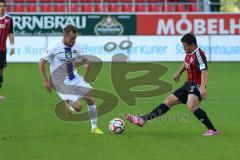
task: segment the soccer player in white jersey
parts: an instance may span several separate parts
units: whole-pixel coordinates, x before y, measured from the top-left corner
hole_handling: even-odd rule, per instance
[[[57,93],[61,99],[65,101],[66,106],[73,112],[77,112],[81,111],[82,107],[81,102],[80,104],[79,98],[83,98],[87,102],[89,115],[92,127],[91,134],[104,134],[97,126],[97,110],[94,99],[91,95],[91,91],[92,87],[88,83],[84,81],[83,77],[78,74],[76,69],[75,64],[81,61],[88,70],[89,64],[89,60],[82,55],[80,46],[78,42],[76,42],[77,32],[76,28],[72,25],[68,25],[64,28],[63,35],[63,39],[50,46],[44,54],[39,61],[39,67],[44,83],[44,85],[48,92],[51,92],[52,88],[55,87]],[[50,67],[51,75],[49,79],[46,70],[45,65],[48,61],[50,62]]]

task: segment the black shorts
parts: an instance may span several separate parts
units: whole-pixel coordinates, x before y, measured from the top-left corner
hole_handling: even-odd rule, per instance
[[[186,82],[185,84],[174,92],[172,93],[182,102],[180,103],[186,104],[187,102],[188,96],[189,94],[193,94],[197,96],[200,102],[202,100],[201,93],[200,95],[199,87],[198,85],[194,83],[190,83]]]
[[[5,68],[7,66],[6,57],[6,52],[0,51],[0,68]]]

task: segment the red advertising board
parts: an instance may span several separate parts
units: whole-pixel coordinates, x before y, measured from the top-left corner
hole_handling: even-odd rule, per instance
[[[161,15],[137,15],[137,34],[140,35],[181,35],[190,32],[199,35],[240,35],[240,14],[163,14]]]

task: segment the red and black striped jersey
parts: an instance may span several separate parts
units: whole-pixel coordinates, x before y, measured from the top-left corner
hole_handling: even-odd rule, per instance
[[[13,33],[13,21],[12,17],[11,17],[7,15],[3,16],[5,17],[0,17],[0,51],[1,51],[5,52],[6,50],[6,41],[9,34],[9,33]]]
[[[204,52],[198,47],[194,52],[190,53],[186,53],[185,60],[186,61],[184,61],[187,72],[188,77],[187,82],[194,83],[201,85],[201,71],[203,70],[207,70],[208,68],[207,64],[207,60]]]

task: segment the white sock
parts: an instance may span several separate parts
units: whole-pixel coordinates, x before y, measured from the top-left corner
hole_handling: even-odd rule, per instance
[[[93,105],[88,105],[88,112],[91,123],[92,129],[98,128],[97,127],[97,109],[95,104]]]

